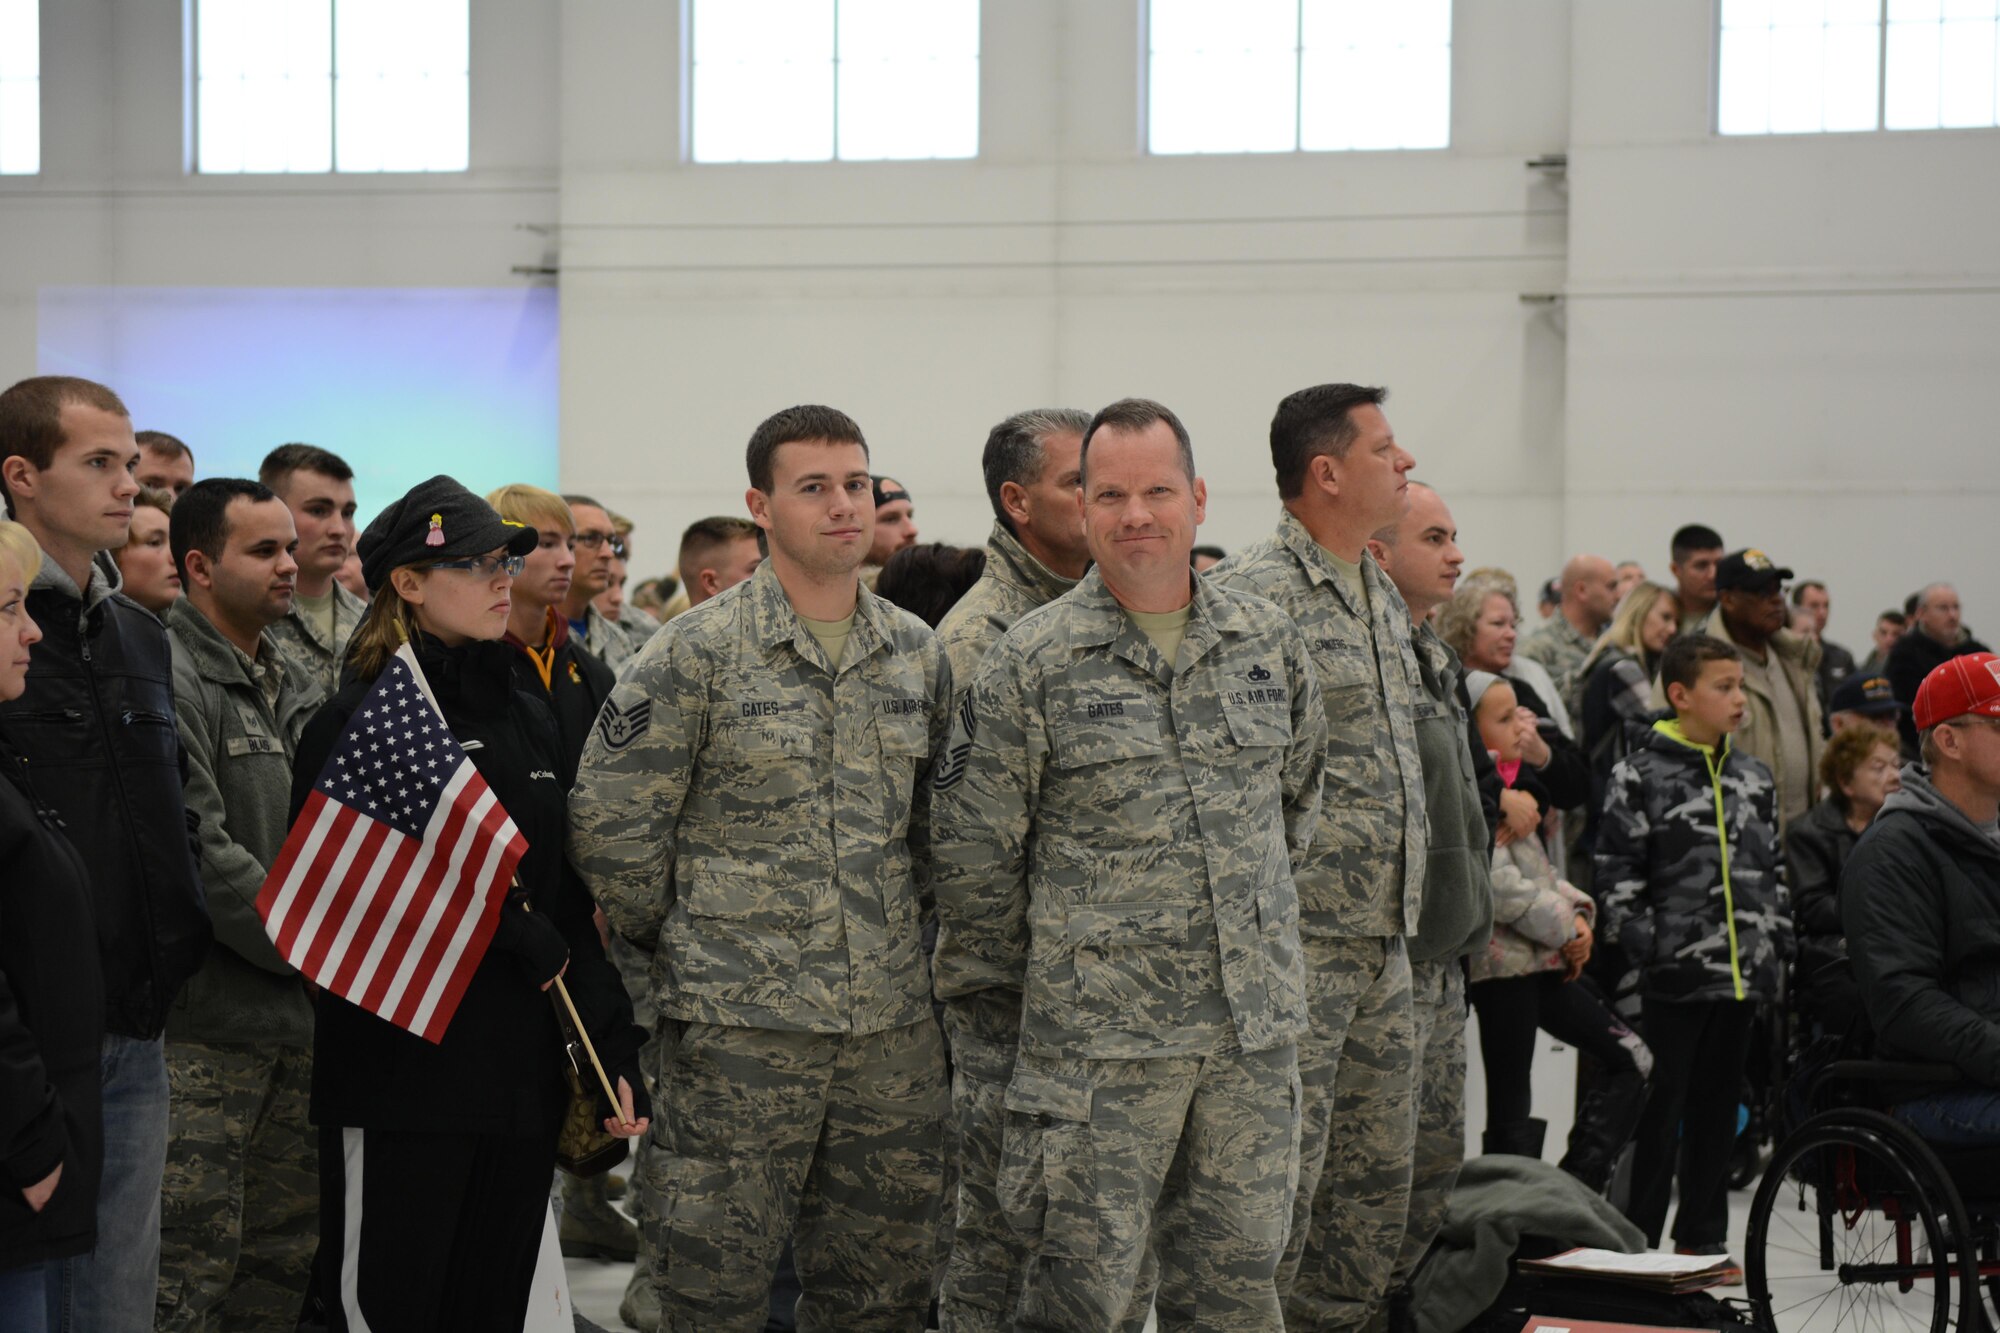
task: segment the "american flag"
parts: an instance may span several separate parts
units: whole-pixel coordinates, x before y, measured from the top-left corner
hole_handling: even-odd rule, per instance
[[[444,1033],[490,942],[505,893],[527,842],[450,732],[407,643],[395,654],[354,713],[260,889],[256,906],[281,957],[321,987],[436,1044]]]

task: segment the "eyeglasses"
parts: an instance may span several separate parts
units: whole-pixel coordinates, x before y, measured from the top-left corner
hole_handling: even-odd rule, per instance
[[[430,568],[473,571],[482,577],[491,577],[503,571],[511,577],[519,577],[525,565],[526,556],[516,555],[494,556],[490,555],[435,562]]]
[[[570,543],[572,550],[580,547],[591,550],[608,545],[613,556],[620,559],[625,558],[627,549],[624,539],[615,535],[598,532],[583,532],[572,537]]]

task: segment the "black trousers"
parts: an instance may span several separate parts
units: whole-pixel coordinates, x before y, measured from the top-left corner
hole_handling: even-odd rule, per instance
[[[1467,989],[1479,1022],[1481,1056],[1486,1084],[1488,1133],[1529,1118],[1533,1112],[1531,1074],[1538,1029],[1588,1056],[1614,1074],[1639,1069],[1636,1051],[1643,1049],[1623,1022],[1607,1008],[1594,990],[1582,981],[1564,982],[1561,973],[1550,971],[1523,977],[1479,981]]]
[[[523,1326],[546,1221],[554,1162],[554,1139],[320,1128],[321,1260],[318,1273],[331,1333],[514,1333]]]
[[[1629,1219],[1644,1232],[1653,1247],[1660,1243],[1671,1192],[1678,1175],[1679,1202],[1672,1239],[1683,1248],[1726,1243],[1728,1223],[1727,1175],[1736,1137],[1740,1089],[1756,1012],[1753,1002],[1725,1000],[1668,1003],[1648,997],[1643,1001],[1642,1028],[1654,1059],[1653,1090],[1637,1129]]]

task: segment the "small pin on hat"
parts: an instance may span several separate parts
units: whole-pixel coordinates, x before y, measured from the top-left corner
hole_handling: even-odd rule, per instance
[[[446,540],[442,529],[442,519],[440,514],[434,512],[429,518],[429,531],[425,538],[425,545],[434,547],[444,545]]]

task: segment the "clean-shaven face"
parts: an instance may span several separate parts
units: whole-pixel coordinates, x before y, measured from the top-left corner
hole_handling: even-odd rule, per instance
[[[1140,432],[1100,426],[1090,443],[1080,496],[1088,550],[1112,587],[1158,584],[1176,572],[1183,581],[1191,577],[1189,560],[1197,527],[1205,516],[1205,484],[1187,475],[1177,437],[1165,421],[1155,421]]]
[[[766,529],[773,552],[817,577],[837,577],[857,570],[867,557],[873,539],[875,509],[866,449],[859,442],[789,441],[775,449],[772,459],[772,491],[750,491],[753,519]]]

